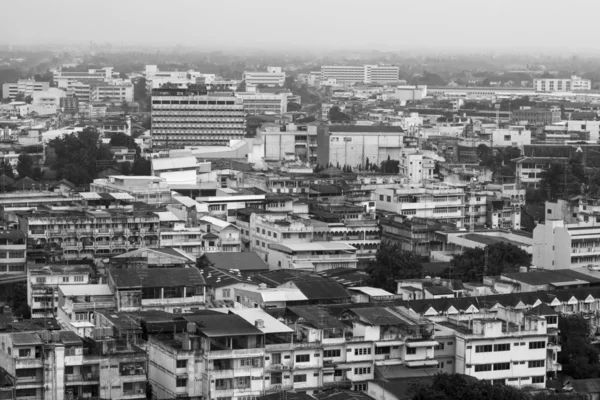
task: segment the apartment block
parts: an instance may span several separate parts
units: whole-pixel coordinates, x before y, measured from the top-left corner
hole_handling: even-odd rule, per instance
[[[103,84],[101,85],[93,85],[91,88],[89,101],[108,101],[117,103],[128,102],[133,102],[133,84]]]
[[[443,249],[443,243],[435,232],[455,228],[454,224],[445,224],[436,219],[416,217],[409,218],[402,215],[394,215],[388,217],[379,219],[379,224],[381,228],[381,242],[389,245],[396,246],[405,251],[409,251],[426,257],[430,255],[431,251],[438,251]]]
[[[92,268],[88,265],[45,265],[40,267],[32,266],[27,267],[27,303],[31,310],[32,318],[52,318],[57,315],[59,299],[58,286],[75,285],[86,285],[90,283],[90,279],[92,272]]]
[[[317,134],[319,127],[315,125],[307,125],[305,126],[292,124],[284,125],[265,123],[257,130],[257,138],[262,145],[260,151],[260,156],[266,161],[281,161],[293,158],[297,158],[315,164],[317,161]]]
[[[103,310],[112,311],[117,309],[117,304],[110,286],[105,284],[76,284],[72,285],[58,285],[58,296],[57,319],[61,325],[66,329],[74,332],[81,337],[93,337],[95,325],[95,312]]]
[[[45,92],[49,90],[49,82],[37,82],[32,79],[22,79],[24,80],[19,80],[15,83],[4,83],[2,86],[2,97],[5,99],[10,99],[14,100],[17,95],[21,92],[25,97],[32,96],[34,92]]]
[[[572,75],[570,79],[562,79],[546,78],[534,79],[533,85],[535,90],[539,92],[581,91],[591,90],[591,80],[582,78],[575,75]]]
[[[25,275],[26,257],[27,249],[26,238],[22,231],[15,229],[8,229],[4,230],[0,230],[0,276],[11,275]]]
[[[258,85],[262,85],[271,87],[278,86],[283,86],[285,82],[286,74],[282,71],[281,67],[267,67],[267,71],[246,71],[243,73],[242,80],[246,83],[246,88],[250,90],[254,90]]]
[[[408,182],[412,184],[421,184],[433,180],[433,173],[435,166],[435,161],[431,158],[421,153],[415,153],[403,152],[399,164],[400,174],[408,179]]]
[[[463,189],[443,184],[428,184],[423,187],[408,187],[386,188],[382,187],[376,189],[376,205],[377,209],[406,216],[410,218],[415,217],[435,219],[444,222],[455,223],[457,227],[461,227],[464,220],[465,204],[465,193]]]
[[[268,93],[246,92],[236,92],[235,97],[241,100],[243,105],[244,113],[248,115],[270,114],[279,115],[283,114],[287,112],[288,97],[289,93]]]
[[[79,259],[87,257],[96,258],[119,254],[142,247],[159,246],[159,219],[157,215],[149,212],[118,209],[106,209],[108,210],[64,211],[33,211],[18,213],[19,225],[21,230],[27,234],[30,239],[55,249],[56,257],[64,259]]]
[[[152,94],[152,132],[153,146],[160,148],[182,148],[186,146],[203,145],[229,145],[229,140],[238,140],[244,137],[246,126],[243,101],[232,96],[209,94],[204,91],[181,89],[153,89]]]
[[[357,268],[358,260],[355,247],[345,243],[329,242],[314,242],[310,243],[268,244],[269,253],[266,261],[269,265],[271,269],[296,269],[320,272],[337,268]]]

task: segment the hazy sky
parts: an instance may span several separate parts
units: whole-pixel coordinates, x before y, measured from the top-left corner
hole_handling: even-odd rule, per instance
[[[91,41],[119,44],[193,45],[200,49],[231,48],[284,48],[367,48],[390,50],[406,48],[458,48],[499,49],[524,48],[586,50],[600,50],[596,33],[600,4],[599,0],[454,0],[298,0],[70,0],[1,0],[0,43],[9,44],[80,43]]]

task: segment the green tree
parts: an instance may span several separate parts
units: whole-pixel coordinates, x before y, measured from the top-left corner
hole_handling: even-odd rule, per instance
[[[122,147],[126,147],[129,149],[136,149],[136,155],[139,156],[141,150],[135,141],[133,137],[125,134],[121,132],[118,132],[111,135],[110,146]]]
[[[25,101],[25,94],[22,92],[18,92],[15,97],[14,101],[23,102]]]
[[[396,293],[396,288],[395,279],[421,278],[423,274],[422,261],[419,255],[409,251],[405,251],[396,246],[382,243],[376,255],[375,260],[371,261],[365,270],[369,275],[367,282],[368,285],[384,289],[392,293]]]
[[[13,168],[9,161],[5,159],[1,159],[0,162],[0,174],[6,175],[7,176],[13,179],[15,179],[14,169]]]
[[[128,161],[121,163],[121,171],[123,175],[129,175],[131,172],[131,163]]]
[[[480,381],[474,378],[459,374],[450,374],[442,373],[434,376],[433,381],[430,385],[415,383],[409,387],[409,391],[412,395],[412,400],[465,400],[469,399],[496,400],[527,400],[528,398],[526,394],[515,388],[507,385],[493,385],[488,382]]]
[[[144,176],[148,176],[151,175],[151,161],[140,157],[135,160],[132,167],[131,171],[132,175]]]
[[[514,245],[500,242],[489,245],[484,248],[469,248],[459,254],[454,255],[451,261],[451,270],[449,272],[453,278],[459,278],[465,281],[474,281],[481,278],[484,275],[499,275],[503,272],[511,272],[518,271],[519,266],[531,266],[530,255],[525,251]]]
[[[329,111],[329,119],[333,122],[347,122],[351,121],[351,117],[343,112],[342,112],[338,106],[333,106]]]
[[[564,374],[570,376],[575,379],[583,379],[596,378],[600,377],[600,364],[599,360],[600,352],[595,346],[591,344],[590,336],[591,330],[590,323],[581,315],[574,314],[572,315],[561,315],[559,318],[559,333],[561,345],[561,351],[559,354],[559,361],[562,365],[562,370]]]
[[[125,114],[128,114],[130,110],[129,107],[129,105],[127,101],[123,101],[121,104],[121,108]]]
[[[246,84],[245,80],[242,80],[238,85],[236,89],[236,92],[245,92],[246,90]]]
[[[290,102],[287,104],[287,108],[288,112],[292,112],[301,111],[302,107],[301,105],[295,102]]]
[[[99,165],[113,160],[113,157],[108,146],[99,143],[99,134],[94,128],[86,128],[81,132],[53,139],[47,145],[54,154],[54,160],[51,164],[51,168],[56,170],[59,179],[66,179],[77,185],[89,183],[96,177],[97,173],[100,169]]]
[[[33,173],[33,163],[34,165],[33,158],[29,154],[25,153],[21,153],[18,158],[17,171],[20,178],[28,177],[32,177]]]
[[[544,200],[555,201],[561,198],[566,198],[581,194],[586,183],[586,179],[580,159],[571,158],[567,163],[551,163],[548,168],[544,169],[541,174],[541,179],[539,187],[539,197]]]

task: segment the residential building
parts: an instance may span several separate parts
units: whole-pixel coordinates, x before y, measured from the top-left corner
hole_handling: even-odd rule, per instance
[[[9,99],[14,100],[19,93],[23,94],[24,97],[31,96],[36,92],[45,92],[49,90],[49,82],[37,82],[32,79],[20,79],[15,83],[4,83],[2,86],[2,95],[3,99]]]
[[[243,105],[244,113],[249,115],[268,114],[273,114],[280,115],[287,112],[287,108],[289,93],[269,93],[247,92],[236,92],[235,97],[241,100]]]
[[[31,318],[52,318],[57,315],[59,299],[58,286],[75,285],[86,285],[91,283],[92,268],[88,265],[46,265],[38,267],[30,265],[27,269],[27,305],[31,308]]]
[[[117,309],[117,304],[112,290],[109,285],[103,284],[75,284],[71,285],[58,285],[58,304],[56,316],[61,326],[76,333],[79,337],[93,337],[95,325],[95,310],[101,310],[112,311]]]
[[[142,247],[159,246],[159,219],[157,215],[149,212],[118,209],[104,209],[106,210],[34,211],[17,213],[20,228],[31,240],[44,244],[61,254],[56,255],[64,259],[99,258],[122,253]]]
[[[236,214],[238,210],[250,207],[261,207],[265,202],[266,195],[261,191],[255,191],[240,189],[236,190],[230,189],[216,189],[212,195],[203,195],[196,197],[196,201],[206,205],[210,216],[229,222],[235,222],[237,218]],[[218,221],[210,220],[211,224]]]
[[[544,170],[554,163],[566,163],[569,159],[558,157],[521,157],[515,160],[514,160],[516,168],[516,177],[517,181],[526,185],[536,187],[541,181]]]
[[[206,232],[214,236],[210,238],[206,235],[202,236],[206,239],[212,239],[215,243],[215,246],[220,247],[221,251],[226,252],[237,252],[241,251],[241,239],[240,230],[236,225],[211,216],[202,216],[199,221],[206,224]],[[207,247],[212,247],[209,242]]]
[[[262,283],[257,286],[248,286],[241,288],[233,288],[235,301],[248,308],[275,309],[284,309],[289,306],[304,305],[308,304],[308,298],[304,295],[300,289],[290,288],[267,288],[266,284]]]
[[[452,225],[445,224],[436,219],[416,217],[408,218],[407,216],[393,215],[388,217],[379,219],[379,223],[381,228],[381,242],[389,245],[396,246],[405,251],[409,251],[420,255],[426,257],[430,256],[431,251],[438,251],[443,248],[443,244],[438,237],[436,232],[455,227]]]
[[[402,156],[399,161],[400,174],[408,179],[408,183],[413,184],[421,184],[433,180],[433,173],[435,166],[435,160],[422,153],[417,152],[415,153],[402,152]]]
[[[524,123],[530,125],[551,125],[561,121],[561,111],[559,108],[543,109],[535,109],[526,108],[512,111],[511,120],[516,123]]]
[[[334,79],[338,82],[346,84],[363,83],[390,83],[399,81],[399,67],[393,66],[365,65],[361,66],[321,66],[321,80]]]
[[[247,90],[251,90],[254,91],[258,85],[263,85],[271,87],[278,86],[284,86],[286,76],[285,72],[282,71],[281,67],[267,67],[267,71],[246,71],[243,73],[242,80],[245,82]]]
[[[494,312],[469,315],[456,315],[430,318],[436,323],[436,330],[440,329],[439,336],[454,337],[455,364],[453,371],[497,384],[503,384],[518,387],[546,388],[547,375],[557,364],[557,353],[560,349],[555,340],[558,324],[558,318],[550,320],[545,317],[516,310],[498,309]]]
[[[206,301],[206,284],[203,276],[197,268],[162,268],[158,267],[140,270],[133,268],[111,268],[108,272],[108,285],[115,295],[117,309],[124,312],[148,310],[160,310],[177,313],[188,312],[204,308]]]
[[[153,146],[160,148],[182,148],[186,146],[203,145],[228,145],[231,140],[238,140],[244,138],[246,126],[244,108],[242,101],[232,96],[227,96],[223,94],[210,94],[204,91],[181,89],[153,89],[152,94],[152,132]]]
[[[519,201],[506,198],[496,199],[490,198],[487,202],[487,209],[486,224],[488,228],[495,229],[501,228],[502,229],[510,229],[521,230],[521,205]]]
[[[167,183],[164,178],[149,176],[138,176],[112,175],[107,178],[99,179],[95,179],[90,185],[90,191],[98,193],[108,193],[115,196],[119,193],[128,194],[137,201],[149,204],[163,205],[173,203],[172,194]]]
[[[129,102],[133,101],[133,84],[97,84],[91,86],[89,101],[107,101],[116,103]]]
[[[402,127],[386,126],[367,126],[331,125],[318,132],[316,145],[317,153],[317,163],[321,165],[330,165],[351,166],[354,170],[359,167],[364,168],[366,164],[377,165],[389,159],[400,160],[404,148],[416,148],[416,142],[405,135]]]
[[[114,256],[109,259],[109,263],[111,267],[122,268],[188,268],[196,266],[196,257],[183,250],[172,247],[170,248],[142,248],[130,251],[120,254]]]
[[[558,92],[581,91],[591,90],[591,80],[582,78],[575,75],[573,75],[568,79],[542,78],[534,79],[533,83],[534,89],[538,92]]]
[[[293,243],[283,244],[273,243],[268,245],[269,252],[267,256],[267,261],[271,269],[287,268],[319,272],[326,270],[337,268],[356,268],[358,263],[358,259],[356,255],[356,248],[346,243],[326,242],[314,242],[310,243]]]
[[[26,238],[22,231],[15,229],[5,229],[0,231],[0,276],[11,275],[25,275],[26,257],[27,244],[26,243]]]
[[[385,187],[378,187],[376,190],[376,209],[406,216],[410,218],[415,217],[427,218],[439,220],[445,222],[455,223],[457,227],[462,227],[464,219],[465,197],[464,189],[441,183],[442,184],[428,184],[423,187],[414,187],[402,186],[389,188]]]

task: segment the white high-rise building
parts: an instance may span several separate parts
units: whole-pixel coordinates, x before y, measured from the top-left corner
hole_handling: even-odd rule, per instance
[[[399,81],[399,67],[393,66],[364,65],[362,66],[321,66],[321,79],[325,80],[333,78],[339,83],[387,83]]]

